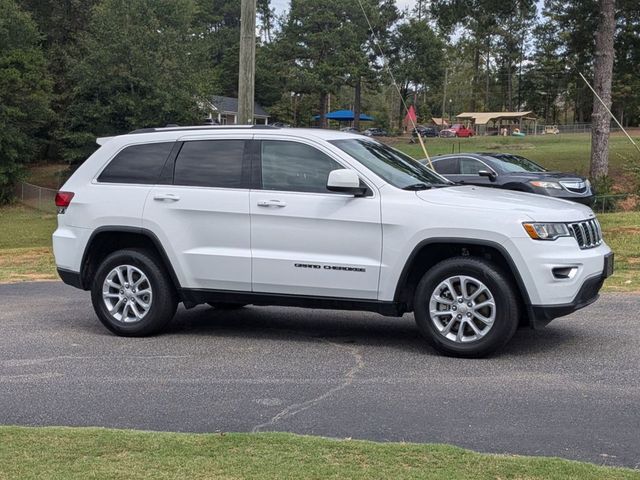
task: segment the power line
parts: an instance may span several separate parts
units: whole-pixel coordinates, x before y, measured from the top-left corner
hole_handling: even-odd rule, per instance
[[[422,137],[417,130],[417,126],[413,118],[409,115],[408,115],[409,111],[408,107],[389,65],[388,61],[380,45],[379,40],[367,15],[361,0],[357,0],[362,11],[369,28],[372,34],[374,41],[373,43],[377,46],[383,60],[383,64],[386,68],[389,75],[399,95],[401,101],[413,127],[412,134],[415,130],[420,144],[431,169],[434,170],[433,166]]]

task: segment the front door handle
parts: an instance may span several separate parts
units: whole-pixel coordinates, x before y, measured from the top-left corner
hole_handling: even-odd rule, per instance
[[[274,200],[276,199],[272,200],[262,200],[258,201],[257,205],[261,207],[280,207],[278,208],[286,207],[287,203],[280,200]]]
[[[158,201],[166,201],[164,200],[171,201],[178,201],[180,200],[180,196],[175,194],[169,193],[162,193],[158,194],[155,194],[153,198]]]

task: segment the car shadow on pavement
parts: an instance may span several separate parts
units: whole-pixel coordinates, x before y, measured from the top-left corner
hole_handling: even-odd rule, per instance
[[[386,317],[374,313],[333,311],[278,307],[255,307],[251,306],[236,310],[222,310],[201,306],[190,310],[180,309],[173,321],[165,331],[165,335],[209,335],[266,340],[284,340],[302,342],[325,341],[391,348],[422,355],[439,355],[423,340],[411,314],[405,314],[402,318]],[[558,353],[567,345],[584,340],[588,343],[588,336],[566,326],[558,325],[535,331],[525,327],[518,330],[507,346],[495,355],[500,356],[533,356],[551,351]]]

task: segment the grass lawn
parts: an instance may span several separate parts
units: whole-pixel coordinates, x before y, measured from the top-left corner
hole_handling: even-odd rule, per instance
[[[640,471],[605,467],[553,458],[479,454],[459,448],[445,445],[390,443],[378,443],[349,440],[338,440],[279,433],[239,434],[197,434],[157,433],[100,429],[0,427],[0,478],[39,479],[324,479],[469,479],[579,479],[583,480],[640,479]]]
[[[608,279],[605,284],[605,291],[623,292],[628,291],[640,292],[640,212],[622,212],[618,213],[599,214],[598,217],[601,223],[605,240],[615,254],[615,266],[616,270],[613,276]]]
[[[548,169],[575,172],[586,176],[589,170],[591,139],[590,134],[561,134],[559,135],[547,135],[529,136],[521,138],[515,137],[487,137],[483,136],[468,138],[425,138],[425,145],[430,156],[441,154],[464,152],[498,151],[503,152],[518,153],[539,163]],[[612,177],[619,179],[624,172],[624,165],[631,161],[640,162],[640,155],[631,144],[626,137],[616,134],[610,137],[610,172]],[[419,144],[409,144],[407,139],[392,141],[394,147],[416,158],[425,158]],[[631,132],[636,135],[635,141],[640,143],[637,132]]]
[[[527,136],[522,138],[514,137],[482,136],[467,138],[425,138],[425,145],[430,156],[447,153],[462,152],[496,151],[517,153],[536,161],[547,168],[587,175],[589,170],[591,139],[590,133],[583,134],[570,134]],[[622,133],[618,132],[610,136],[610,174],[625,192],[627,186],[621,178],[625,173],[624,166],[631,161],[640,162],[640,155]],[[25,180],[30,183],[48,188],[57,189],[62,185],[71,171],[66,163],[44,163],[30,166]],[[408,137],[393,137],[382,140],[407,153],[416,158],[425,158],[419,144],[409,144]],[[640,143],[640,130],[636,129],[629,132],[637,143]]]
[[[58,279],[54,264],[51,246],[51,235],[56,227],[56,215],[43,213],[27,207],[17,205],[0,208],[0,282],[9,282]]]
[[[16,205],[9,207],[0,208],[0,282],[9,282],[58,279],[51,251],[51,234],[55,230],[56,216],[39,212],[30,208]],[[603,227],[605,239],[616,254],[616,272],[605,284],[605,291],[625,292],[640,291],[640,212],[624,212],[598,215]]]

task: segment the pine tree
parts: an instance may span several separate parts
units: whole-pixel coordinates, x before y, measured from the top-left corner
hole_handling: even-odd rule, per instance
[[[23,164],[34,158],[37,146],[36,133],[46,122],[50,116],[51,84],[46,68],[46,62],[40,44],[41,38],[35,23],[27,13],[20,9],[13,0],[0,0],[0,204],[6,203],[13,198],[13,184],[20,178]]]

